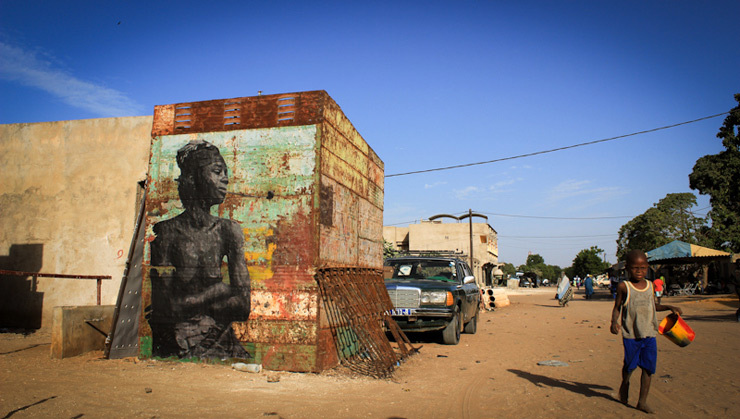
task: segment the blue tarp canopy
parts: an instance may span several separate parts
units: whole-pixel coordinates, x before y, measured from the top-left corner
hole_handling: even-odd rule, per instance
[[[708,262],[714,260],[719,260],[731,257],[730,253],[725,252],[691,244],[676,240],[665,245],[647,252],[648,260],[649,263],[697,263]]]

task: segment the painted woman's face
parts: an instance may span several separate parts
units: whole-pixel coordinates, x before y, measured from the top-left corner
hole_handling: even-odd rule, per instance
[[[201,167],[200,178],[197,186],[199,190],[199,194],[202,199],[208,200],[211,205],[221,204],[224,200],[227,192],[227,186],[229,182],[228,177],[228,171],[223,159],[220,155],[210,163],[205,166]]]

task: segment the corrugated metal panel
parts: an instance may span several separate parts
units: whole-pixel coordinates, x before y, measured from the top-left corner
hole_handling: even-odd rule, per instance
[[[164,105],[155,107],[152,136],[172,135],[180,133],[201,133],[284,126],[314,125],[322,120],[323,107],[326,101],[333,102],[323,90],[306,92],[246,97]]]

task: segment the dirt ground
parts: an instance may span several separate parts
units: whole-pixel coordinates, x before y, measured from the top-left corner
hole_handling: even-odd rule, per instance
[[[581,290],[567,308],[559,308],[554,298],[554,287],[510,294],[511,306],[482,314],[477,335],[464,335],[459,346],[444,346],[431,339],[418,339],[422,350],[402,365],[391,380],[349,377],[337,371],[321,374],[263,372],[256,374],[236,371],[224,366],[133,360],[103,360],[100,352],[57,361],[49,358],[50,336],[41,331],[30,335],[0,333],[0,414],[2,418],[48,417],[69,418],[281,417],[286,418],[418,418],[595,417],[604,418],[643,417],[648,415],[617,402],[616,395],[620,380],[622,348],[620,338],[608,332],[612,300],[605,290],[598,290],[595,299],[585,301]],[[649,399],[658,417],[740,417],[740,324],[732,319],[739,303],[729,295],[719,296],[668,297],[663,302],[682,306],[684,317],[696,333],[696,340],[684,349],[659,336],[658,366]],[[638,373],[633,375],[630,402],[634,405],[639,387]],[[538,361],[564,361],[568,366],[538,366]]]

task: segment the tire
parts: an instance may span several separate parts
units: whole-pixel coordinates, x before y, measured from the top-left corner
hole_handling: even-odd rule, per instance
[[[474,317],[466,324],[465,324],[463,332],[467,334],[475,334],[477,331],[477,326],[479,314],[479,311],[476,307],[476,313]]]
[[[447,345],[456,345],[459,343],[461,331],[461,319],[459,313],[455,313],[454,317],[447,326],[443,329],[442,333],[443,343]]]

